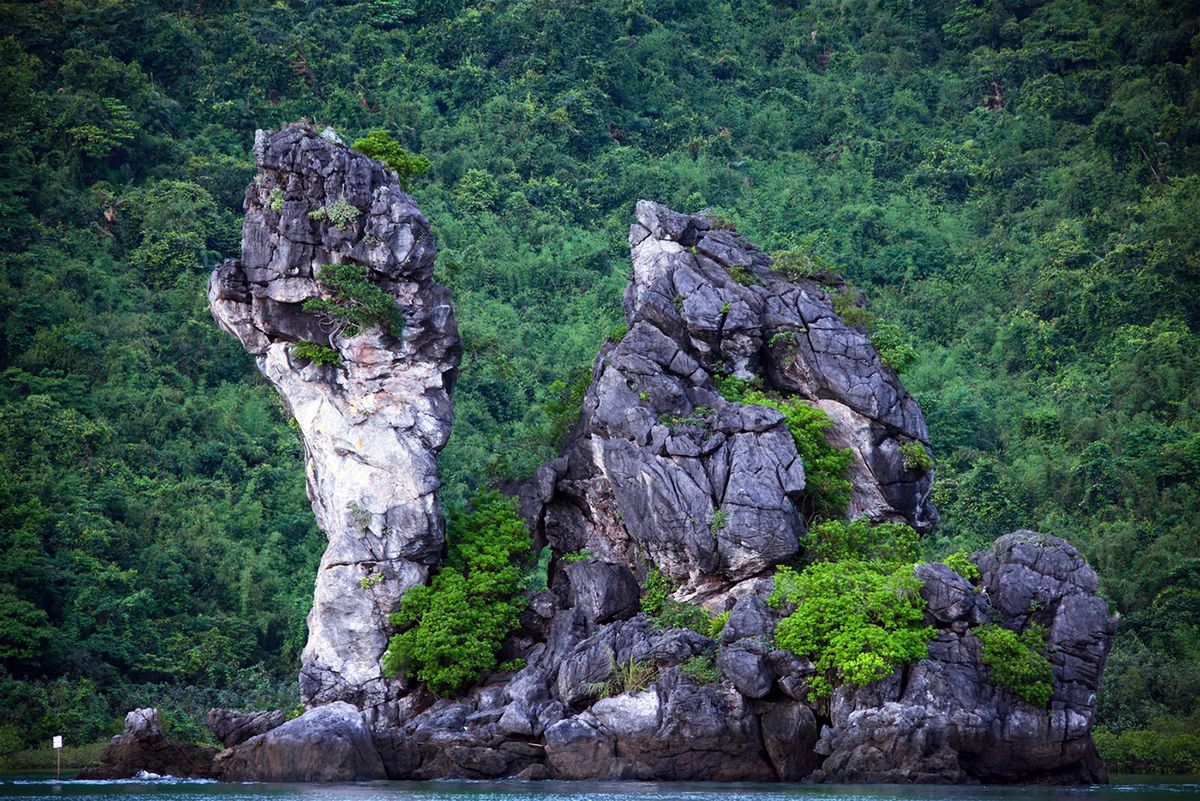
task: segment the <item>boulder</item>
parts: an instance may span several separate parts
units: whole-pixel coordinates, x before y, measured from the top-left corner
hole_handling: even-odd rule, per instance
[[[295,782],[346,782],[382,779],[386,777],[384,765],[372,741],[372,735],[362,712],[345,702],[335,702],[311,710],[296,718],[223,752],[217,760],[216,769],[222,781]]]
[[[768,649],[761,643],[755,640],[742,640],[734,644],[721,649],[717,663],[723,677],[729,680],[740,693],[748,698],[755,699],[763,698],[771,691],[775,677],[767,662]]]
[[[583,779],[606,778],[611,774],[616,751],[613,739],[601,731],[595,718],[585,714],[557,722],[545,731],[545,753],[547,770],[551,778],[568,779]]]
[[[623,619],[633,616],[638,610],[640,587],[632,571],[626,565],[589,559],[585,561],[568,564],[566,568],[573,606],[582,610],[593,623],[604,623],[617,619]]]
[[[739,235],[702,216],[678,214],[655,203],[640,201],[630,236],[633,277],[623,299],[628,330],[621,340],[604,345],[596,360],[581,419],[560,458],[544,466],[521,493],[523,508],[538,534],[561,552],[584,548],[609,562],[622,562],[636,571],[643,555],[690,593],[712,599],[796,554],[804,532],[805,473],[782,414],[774,409],[728,401],[717,390],[717,383],[733,379],[759,382],[765,388],[820,406],[830,417],[829,441],[853,451],[851,515],[881,520],[901,520],[926,530],[938,517],[929,500],[932,472],[907,468],[902,446],[926,447],[928,436],[917,402],[879,358],[865,333],[846,324],[833,309],[832,297],[818,280],[790,278],[771,269],[771,260]]]
[[[236,746],[249,739],[277,727],[285,722],[285,715],[281,710],[246,712],[240,712],[219,708],[214,708],[208,712],[207,721],[210,731],[227,747]]]
[[[805,778],[821,765],[821,756],[814,750],[819,735],[816,717],[806,704],[794,702],[781,702],[767,705],[760,715],[760,722],[765,750],[780,782],[795,782]]]
[[[123,732],[113,737],[97,764],[83,768],[77,775],[78,779],[103,780],[132,778],[141,772],[181,778],[211,778],[216,775],[213,765],[216,750],[187,743],[167,740],[162,730],[161,716],[156,708],[134,709],[126,715]]]

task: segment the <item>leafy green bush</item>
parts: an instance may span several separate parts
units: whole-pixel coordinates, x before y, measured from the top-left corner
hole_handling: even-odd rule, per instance
[[[1116,732],[1101,726],[1094,730],[1093,737],[1100,756],[1111,771],[1123,773],[1151,773],[1189,775],[1200,773],[1200,734],[1197,727],[1197,713],[1177,719],[1161,717],[1152,720],[1149,727]]]
[[[882,363],[892,368],[896,373],[901,373],[917,359],[917,352],[905,333],[899,326],[892,323],[875,320],[869,325],[869,337]]]
[[[859,560],[914,563],[920,559],[919,537],[915,530],[905,524],[895,523],[872,524],[867,518],[857,518],[853,520],[827,520],[812,526],[800,541],[809,561]]]
[[[676,628],[687,628],[706,636],[710,636],[714,626],[713,617],[699,606],[673,599],[671,595],[676,588],[657,568],[651,567],[648,571],[640,604],[642,610],[652,622],[654,629],[660,631]]]
[[[316,277],[330,291],[330,298],[311,298],[302,303],[303,310],[315,313],[321,318],[323,324],[333,331],[352,337],[358,335],[364,329],[377,324],[396,337],[402,336],[403,316],[393,297],[366,278],[365,268],[349,263],[324,265]]]
[[[979,581],[981,577],[980,571],[977,565],[971,561],[968,553],[961,549],[948,555],[943,562],[962,577],[973,583]]]
[[[901,444],[903,467],[908,470],[914,470],[927,473],[933,469],[934,463],[924,444],[917,441]]]
[[[832,277],[840,272],[837,266],[819,254],[815,252],[816,238],[810,234],[802,238],[800,246],[772,253],[772,269],[782,273],[792,280],[812,278]]]
[[[765,285],[763,281],[753,270],[749,265],[731,265],[728,270],[729,275],[738,283],[747,286],[760,286]]]
[[[693,656],[679,666],[684,676],[701,685],[713,684],[720,680],[721,675],[713,653],[706,653]]]
[[[663,605],[670,597],[675,588],[667,577],[655,567],[649,567],[642,588],[642,596],[640,600],[640,609],[649,616],[653,617],[659,613]]]
[[[911,563],[890,563],[849,560],[837,562],[818,562],[798,572],[782,565],[775,575],[775,588],[767,602],[775,608],[795,603],[797,608],[778,623],[775,634],[776,646],[812,659],[818,671],[809,684],[815,697],[828,696],[837,684],[863,685],[886,677],[898,666],[918,661],[927,655],[927,643],[935,634],[935,629],[923,625],[925,603],[919,593],[921,582],[914,576]]]
[[[1052,667],[1044,652],[1046,632],[1042,627],[1034,625],[1020,633],[996,624],[986,624],[971,629],[983,644],[982,661],[987,666],[990,681],[996,686],[1008,689],[1027,701],[1039,707],[1048,707],[1052,693]]]
[[[845,477],[853,457],[851,449],[838,449],[829,443],[824,433],[833,423],[824,411],[797,398],[780,399],[756,390],[743,392],[741,402],[746,404],[767,406],[783,413],[804,465],[807,483],[806,494],[810,507],[807,511],[810,519],[843,517],[848,509],[852,484]]]
[[[323,365],[333,365],[340,364],[342,360],[340,354],[332,348],[317,343],[307,342],[298,342],[292,344],[292,353],[298,359],[310,361]]]
[[[521,594],[532,544],[515,500],[490,491],[479,494],[469,510],[454,510],[447,522],[448,557],[429,585],[412,587],[403,596],[399,611],[390,616],[390,622],[405,629],[392,637],[383,659],[384,669],[391,675],[402,673],[423,682],[433,693],[446,694],[465,688],[497,664],[496,654],[508,634],[514,629],[526,600]]]
[[[581,548],[575,551],[564,553],[561,558],[565,563],[575,563],[585,561],[593,558],[591,552],[586,548]]]
[[[340,197],[335,201],[328,205],[309,212],[309,218],[319,221],[326,221],[340,229],[346,229],[364,213],[352,204],[344,197]]]
[[[609,656],[611,675],[606,681],[587,683],[586,690],[595,698],[606,698],[628,692],[640,692],[654,682],[658,675],[658,668],[648,663],[635,661],[632,655],[626,662],[618,662],[610,649]]]
[[[371,131],[364,137],[353,142],[351,148],[356,151],[382,162],[387,168],[396,172],[401,187],[407,190],[412,180],[428,172],[432,163],[428,158],[412,153],[406,149],[386,130],[378,129]]]

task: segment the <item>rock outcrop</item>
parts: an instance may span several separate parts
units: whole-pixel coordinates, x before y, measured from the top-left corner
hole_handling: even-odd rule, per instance
[[[802,554],[814,489],[784,414],[769,406],[730,400],[717,388],[749,385],[818,407],[830,417],[829,442],[851,451],[849,515],[928,528],[936,522],[927,458],[910,458],[929,447],[920,409],[862,331],[839,317],[829,286],[814,278],[785,276],[740,235],[703,216],[682,215],[643,200],[630,234],[634,277],[624,297],[628,333],[601,348],[581,417],[561,455],[518,490],[535,541],[552,547],[548,589],[533,596],[501,658],[524,660],[516,672],[492,673],[459,698],[440,698],[379,672],[388,614],[406,588],[425,579],[442,550],[434,457],[446,438],[458,343],[445,291],[430,282],[432,244],[421,214],[380,166],[302,127],[263,136],[255,146],[261,174],[249,191],[243,260],[222,265],[209,286],[215,316],[250,350],[297,415],[307,445],[310,497],[331,545],[322,563],[301,680],[309,713],[238,743],[218,757],[215,768],[225,780],[320,780],[469,778],[779,781],[1095,781],[1104,777],[1090,737],[1095,693],[1116,625],[1096,590],[1096,576],[1067,542],[1019,531],[972,557],[983,577],[974,584],[941,564],[918,565],[928,625],[936,631],[926,657],[865,688],[838,688],[830,699],[813,696],[814,661],[775,647],[773,633],[783,611],[768,605],[775,567]],[[326,262],[356,264],[405,311],[402,338],[377,326],[352,337],[322,326],[302,301],[328,295],[316,272]],[[986,622],[1020,631],[1034,623],[1047,629],[1054,691],[1047,710],[994,685],[977,634]],[[704,605],[694,628],[674,627],[641,611],[643,587],[655,570],[676,588],[667,603]],[[299,360],[289,344],[312,341],[337,350],[341,364],[323,366]],[[252,723],[216,714],[216,726],[234,741]],[[706,624],[713,613],[727,613],[719,632]]]
[[[1107,777],[1091,740],[1095,695],[1117,622],[1096,594],[1096,575],[1069,544],[1060,539],[1022,530],[998,539],[991,549],[974,555],[981,572],[980,592],[943,565],[924,565],[918,568],[930,614],[940,631],[929,647],[929,657],[868,688],[838,688],[831,704],[831,725],[823,730],[817,750],[827,757],[817,778],[845,782],[955,782],[959,781],[1085,783],[1104,781]],[[1053,693],[1047,711],[993,685],[971,626],[988,620],[1019,631],[1034,623],[1048,630],[1046,650],[1053,668]]]
[[[285,715],[281,710],[244,712],[218,708],[209,711],[207,718],[208,727],[218,739],[227,747],[236,746],[255,736],[265,733],[285,723]]]
[[[707,221],[642,202],[631,237],[635,277],[624,299],[629,333],[600,351],[582,415],[563,456],[522,487],[522,508],[539,538],[552,545],[551,591],[534,597],[514,646],[527,665],[515,674],[495,674],[462,698],[436,701],[418,693],[400,702],[399,727],[377,732],[376,740],[390,778],[524,778],[771,781],[1090,781],[1103,777],[1090,741],[1092,701],[1115,625],[1095,593],[1095,577],[1068,543],[1021,532],[974,556],[984,576],[977,587],[941,563],[917,566],[929,622],[938,631],[925,658],[868,687],[839,689],[831,699],[810,696],[813,662],[772,645],[780,611],[767,606],[774,566],[800,552],[807,490],[803,461],[779,411],[727,400],[715,388],[719,376],[732,375],[821,406],[833,420],[830,439],[854,450],[851,513],[926,527],[937,518],[928,498],[933,475],[906,467],[900,445],[926,442],[920,410],[862,333],[841,322],[822,283],[773,274],[768,259],[738,236]],[[1043,710],[993,684],[972,627],[991,622],[1019,630],[1032,621],[1049,627],[1055,672],[1052,706]],[[667,628],[639,611],[631,576],[645,577],[652,566],[682,585],[675,595],[729,614],[717,638],[684,628]]]
[[[217,756],[214,769],[223,781],[330,782],[364,781],[384,778],[383,766],[362,712],[346,702],[334,702],[313,709],[294,719],[251,738]]]
[[[813,279],[792,280],[770,269],[770,259],[735,233],[704,217],[678,214],[643,200],[630,234],[634,277],[624,297],[628,331],[620,342],[605,344],[597,360],[580,422],[564,457],[543,468],[526,492],[525,508],[540,534],[562,553],[584,548],[601,558],[635,567],[643,556],[691,593],[709,597],[794,556],[805,530],[806,470],[780,412],[766,407],[728,402],[714,383],[729,376],[814,403],[831,417],[830,442],[853,451],[850,515],[906,522],[925,530],[938,519],[929,499],[932,471],[908,468],[901,446],[926,447],[928,435],[917,403],[882,362],[864,333],[842,322],[824,285]]]
[[[161,715],[155,707],[131,710],[126,716],[122,734],[114,736],[97,764],[82,769],[77,775],[78,779],[105,780],[131,778],[142,772],[164,776],[202,778],[213,778],[217,775],[213,767],[216,750],[183,742],[169,741],[163,733]]]
[[[461,350],[448,290],[432,281],[435,248],[427,222],[395,176],[378,162],[350,150],[329,132],[319,135],[307,126],[293,125],[276,132],[258,132],[254,149],[257,173],[246,194],[242,257],[222,264],[212,275],[208,292],[213,315],[222,328],[236,336],[287,403],[300,428],[305,443],[308,495],[329,544],[320,564],[301,671],[301,694],[308,707],[344,700],[376,717],[403,693],[401,683],[384,677],[379,663],[387,642],[387,617],[408,587],[424,582],[443,551],[443,520],[434,495],[439,485],[435,457],[448,439],[451,421],[450,398]],[[339,300],[320,278],[323,266],[331,264],[356,265],[365,279],[394,299],[403,316],[402,333],[383,323],[348,327],[304,306],[311,299]],[[296,343],[312,343],[335,352],[336,365],[306,360],[295,351]]]

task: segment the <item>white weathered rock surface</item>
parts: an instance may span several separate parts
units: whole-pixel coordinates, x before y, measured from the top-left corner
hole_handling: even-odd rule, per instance
[[[384,723],[401,684],[384,676],[379,662],[387,644],[387,617],[408,587],[424,582],[443,549],[443,521],[434,497],[439,484],[435,456],[448,440],[452,416],[450,398],[461,350],[448,290],[433,282],[434,243],[425,218],[394,176],[380,164],[302,126],[295,125],[255,138],[256,178],[247,190],[242,259],[227,261],[212,274],[208,294],[215,319],[256,357],[259,368],[285,399],[305,439],[308,496],[329,543],[319,568],[301,674],[301,695],[308,706],[346,700]],[[405,320],[401,337],[374,325],[351,337],[322,323],[318,315],[302,309],[303,300],[329,295],[316,277],[321,267],[332,262],[361,265],[368,279],[393,297]],[[291,346],[301,340],[332,347],[342,363],[325,366],[297,359]],[[358,214],[341,228],[320,211],[346,203]]]

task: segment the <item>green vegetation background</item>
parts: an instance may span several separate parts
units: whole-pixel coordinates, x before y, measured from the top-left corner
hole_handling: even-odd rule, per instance
[[[457,1],[58,0],[0,4],[0,755],[64,731],[75,742],[102,737],[135,702],[169,705],[178,732],[200,736],[194,717],[212,704],[291,704],[315,566],[323,545],[304,496],[301,443],[249,357],[208,318],[203,286],[214,263],[237,252],[253,130],[307,117],[332,124],[348,139],[385,128],[433,165],[411,188],[439,236],[438,276],[453,288],[466,349],[453,438],[442,459],[450,504],[496,479],[519,476],[550,455],[570,422],[595,349],[619,320],[632,204],[642,196],[688,211],[711,208],[769,250],[801,248],[866,289],[876,317],[914,348],[902,378],[920,399],[931,430],[943,524],[926,546],[935,556],[1027,525],[1068,538],[1086,552],[1123,620],[1099,701],[1104,746],[1128,767],[1200,770],[1200,536],[1200,342],[1200,25],[1188,0],[746,0],[577,0]]]

